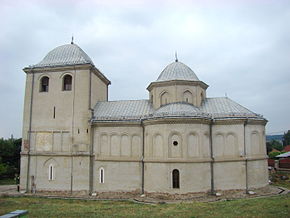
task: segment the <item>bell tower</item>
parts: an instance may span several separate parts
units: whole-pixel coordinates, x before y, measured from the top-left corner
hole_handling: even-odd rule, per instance
[[[110,82],[96,67],[87,54],[77,45],[72,42],[71,43],[55,48],[46,55],[42,61],[35,65],[30,66],[23,69],[26,74],[26,84],[24,105],[23,126],[23,142],[21,156],[21,189],[32,190],[54,190],[61,189],[67,191],[71,191],[88,190],[89,182],[89,170],[83,171],[84,168],[89,169],[90,160],[90,156],[92,152],[91,143],[91,134],[90,121],[94,105],[99,101],[107,101],[108,97],[107,88]]]

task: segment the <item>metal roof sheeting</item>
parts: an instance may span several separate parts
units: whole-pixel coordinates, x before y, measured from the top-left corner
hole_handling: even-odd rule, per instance
[[[198,77],[196,75],[189,67],[182,63],[176,61],[166,66],[164,70],[162,71],[157,80],[158,82],[161,81],[180,80],[199,81]]]
[[[78,45],[74,44],[68,44],[57,47],[48,53],[44,58],[44,59],[37,64],[28,67],[31,67],[29,68],[44,67],[49,67],[62,66],[73,65],[86,64],[90,64],[94,65],[92,60],[90,58]]]
[[[263,117],[249,110],[228,98],[226,96],[221,98],[207,98],[200,107],[196,107],[190,104],[183,102],[175,103],[171,103],[154,110],[149,100],[137,100],[98,102],[94,109],[94,121],[100,121],[105,120],[109,121],[130,120],[135,120],[155,118],[166,117],[199,117],[216,119],[223,118],[246,118],[263,119]]]

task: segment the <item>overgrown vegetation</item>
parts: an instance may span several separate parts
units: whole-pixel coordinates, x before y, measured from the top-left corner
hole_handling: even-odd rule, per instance
[[[287,133],[284,133],[283,140],[283,145],[284,147],[288,145],[290,145],[290,130],[288,130]]]
[[[1,180],[15,177],[15,174],[19,174],[20,168],[20,156],[21,144],[22,140],[20,139],[12,139],[14,138],[6,139],[0,138],[0,178]]]
[[[276,158],[274,157],[280,154],[285,153],[285,151],[283,151],[285,147],[285,146],[290,145],[290,130],[289,130],[283,135],[283,139],[282,144],[280,141],[274,140],[273,140],[266,142],[267,153],[269,157],[269,158],[274,159]]]
[[[274,185],[286,188],[290,190],[290,172],[286,171],[279,171],[275,172],[270,172],[269,177],[269,178],[273,185]]]

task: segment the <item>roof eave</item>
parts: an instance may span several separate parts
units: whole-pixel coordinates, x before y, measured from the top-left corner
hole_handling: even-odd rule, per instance
[[[157,81],[151,82],[147,88],[148,91],[151,91],[153,87],[158,86],[177,85],[199,85],[203,88],[206,89],[210,86],[208,85],[202,81],[198,81],[184,80],[168,80],[166,81]]]

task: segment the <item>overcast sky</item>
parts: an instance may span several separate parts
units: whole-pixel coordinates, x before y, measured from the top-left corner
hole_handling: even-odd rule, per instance
[[[200,79],[209,85],[207,92],[208,97],[226,96],[255,112],[264,115],[269,121],[266,128],[268,133],[280,133],[290,128],[290,0],[243,0],[238,1],[230,0],[163,1],[159,0],[136,1],[72,0],[35,1],[31,0],[1,0],[0,11],[0,137],[8,138],[12,134],[16,137],[21,137],[25,80],[25,73],[21,70],[26,66],[38,63],[51,50],[58,46],[69,43],[73,33],[75,42],[90,56],[97,68],[111,80],[112,84],[109,88],[109,100],[148,99],[147,85],[156,79],[165,66],[174,61],[174,52],[177,51],[179,60],[189,66],[197,75]]]

